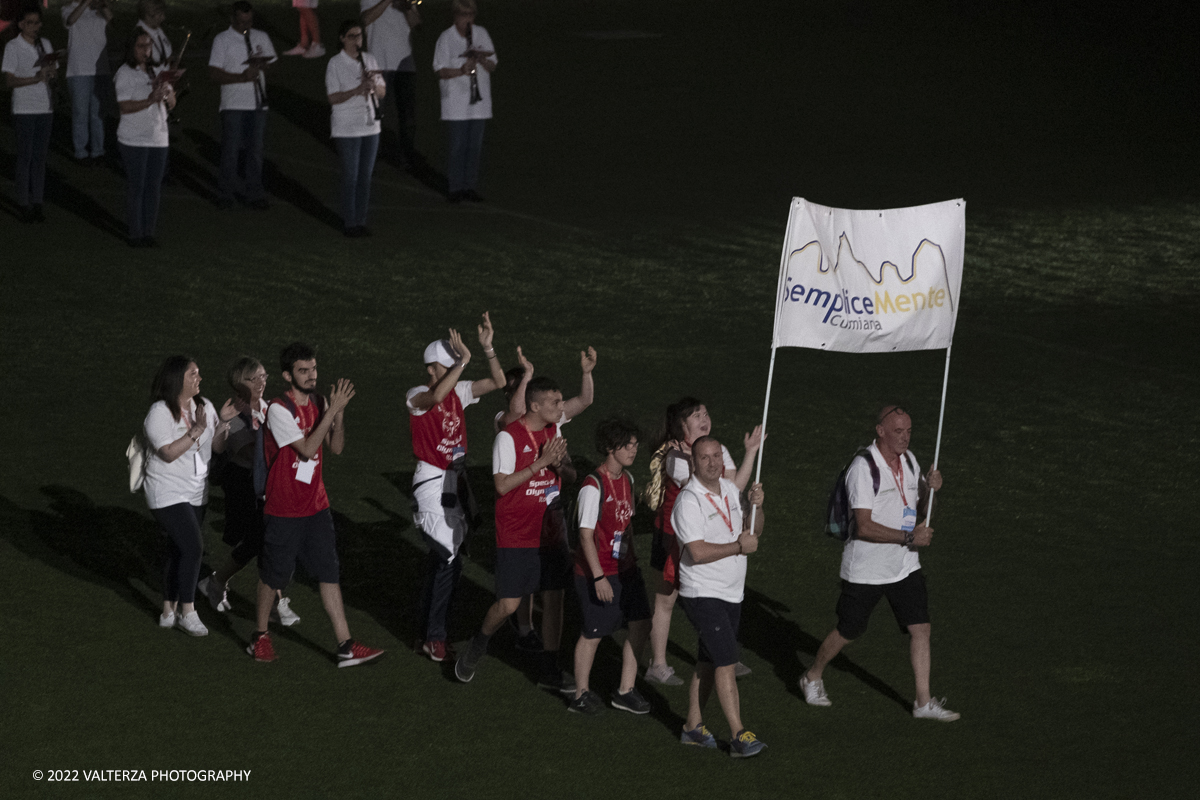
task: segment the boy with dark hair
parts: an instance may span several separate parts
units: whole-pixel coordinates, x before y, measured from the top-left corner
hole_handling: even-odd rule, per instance
[[[489,608],[480,630],[456,663],[455,674],[460,681],[469,682],[486,651],[489,639],[520,604],[521,598],[535,591],[542,590],[544,651],[540,655],[538,686],[570,694],[575,692],[574,680],[562,672],[557,663],[562,624],[562,594],[569,580],[570,560],[563,525],[546,525],[562,515],[546,511],[560,508],[561,477],[574,480],[565,439],[561,438],[558,422],[562,416],[563,396],[557,385],[546,377],[535,377],[526,387],[527,414],[508,425],[496,438],[493,449],[493,474],[497,498],[495,517],[497,547],[495,581],[496,602]]]
[[[629,422],[616,418],[601,421],[596,430],[596,450],[606,458],[600,468],[586,478],[578,496],[579,545],[575,560],[575,584],[583,614],[583,627],[575,649],[574,661],[577,690],[568,710],[576,713],[597,714],[603,709],[603,700],[589,688],[590,672],[601,637],[614,634],[624,621],[628,624],[629,634],[623,646],[623,662],[619,689],[611,695],[612,707],[636,714],[647,714],[651,707],[634,686],[640,654],[649,636],[651,612],[643,580],[637,565],[629,526],[634,513],[633,481],[627,470],[632,466],[638,452],[638,429]]]
[[[322,449],[326,443],[334,454],[342,454],[345,440],[344,409],[355,393],[353,383],[343,378],[332,388],[328,402],[316,391],[318,375],[314,349],[298,341],[285,348],[281,355],[282,377],[291,387],[287,393],[268,404],[264,449],[268,470],[264,510],[266,522],[259,572],[256,630],[246,651],[258,661],[270,662],[276,659],[267,629],[277,590],[286,589],[298,561],[318,581],[321,599],[336,634],[338,667],[347,667],[371,661],[385,652],[358,643],[351,637],[344,613],[334,526],[322,474]]]

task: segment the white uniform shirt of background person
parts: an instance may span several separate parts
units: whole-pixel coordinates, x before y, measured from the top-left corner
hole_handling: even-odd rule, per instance
[[[470,77],[466,75],[438,80],[441,94],[441,120],[446,121],[477,119],[490,119],[492,115],[492,101],[490,89],[491,74],[481,66],[475,69],[481,101],[470,105]],[[463,55],[468,49],[466,38],[459,34],[456,27],[452,26],[441,34],[435,47],[433,67],[435,73],[442,68],[457,69],[462,67],[466,60]],[[494,52],[488,59],[498,64],[495,48],[486,30],[482,26],[472,25],[472,38],[475,49]]]
[[[242,74],[247,68],[247,49],[244,36],[231,26],[214,37],[208,65],[232,74]],[[238,82],[220,85],[221,97],[219,110],[256,110],[256,96],[253,82]],[[268,35],[262,31],[251,28],[251,48],[255,53],[269,57],[273,63],[278,57]],[[265,71],[258,76],[260,87],[265,91],[266,84]]]

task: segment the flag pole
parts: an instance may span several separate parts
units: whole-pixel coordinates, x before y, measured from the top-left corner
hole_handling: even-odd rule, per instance
[[[934,457],[932,469],[936,470],[939,462],[946,400],[952,343],[946,349],[946,359],[942,392]],[[934,491],[931,487],[929,499],[929,507],[925,523],[928,527],[931,523],[933,509]]]
[[[767,428],[767,418],[777,349],[779,321],[783,300],[783,290],[785,286],[788,256],[793,220],[792,210],[797,206],[799,199],[794,197],[789,211],[784,242],[781,254],[780,269],[777,287],[776,307],[774,320],[771,353],[761,426],[761,438],[757,459],[756,471],[753,483],[760,483]],[[757,513],[757,507],[752,506],[749,531],[754,532]]]

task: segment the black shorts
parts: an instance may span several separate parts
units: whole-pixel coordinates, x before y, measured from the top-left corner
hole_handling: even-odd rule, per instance
[[[902,633],[907,631],[908,626],[929,623],[927,591],[923,571],[917,570],[898,582],[887,584],[857,584],[843,580],[836,611],[838,618],[837,630],[845,638],[850,640],[857,639],[866,631],[870,615],[881,597],[886,596]]]
[[[606,576],[613,590],[613,601],[603,604],[596,595],[595,582],[589,577],[575,574],[574,578],[576,591],[582,610],[583,619],[582,634],[585,638],[596,639],[612,634],[625,623],[650,620],[651,612],[645,587],[640,571],[636,567],[616,575]]]
[[[520,598],[534,593],[539,587],[541,576],[541,561],[538,548],[506,548],[498,547],[496,551],[495,574],[495,594],[498,599],[507,598]]]
[[[728,602],[715,598],[689,598],[681,595],[678,600],[689,620],[699,633],[698,662],[706,662],[718,667],[731,666],[739,661],[739,647],[737,641],[741,604]]]
[[[571,552],[567,547],[541,547],[539,551],[540,564],[539,589],[543,591],[565,591],[571,584],[571,578],[574,566]]]
[[[652,535],[651,542],[651,550],[650,563],[652,568],[657,571],[663,570],[670,553],[670,547],[667,538],[670,534],[666,534],[656,528]]]
[[[263,548],[259,563],[259,576],[263,583],[274,589],[284,590],[291,579],[298,561],[305,571],[319,582],[335,584],[339,583],[340,563],[337,555],[335,531],[330,510],[325,509],[311,516],[299,518],[267,516]]]

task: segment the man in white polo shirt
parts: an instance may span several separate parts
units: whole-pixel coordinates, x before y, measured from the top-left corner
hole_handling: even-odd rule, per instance
[[[943,478],[935,469],[922,478],[915,456],[908,450],[912,427],[909,415],[895,404],[882,409],[876,419],[876,439],[866,452],[855,458],[846,473],[845,481],[855,526],[845,544],[841,566],[842,590],[837,606],[838,625],[821,644],[812,667],[799,679],[807,703],[816,706],[831,706],[822,681],[823,669],[844,647],[865,632],[871,612],[880,599],[886,596],[901,629],[910,635],[910,656],[915,678],[914,717],[950,722],[960,718],[930,694],[931,629],[925,580],[916,549],[931,544],[933,530],[925,525],[927,489],[940,490]]]
[[[415,65],[411,43],[411,30],[422,23],[417,6],[410,0],[360,0],[361,18],[367,33],[366,48],[378,61],[386,86],[386,94],[394,99],[397,112],[397,127],[402,155],[407,170],[414,166],[415,96],[414,83]]]
[[[702,712],[714,687],[731,731],[730,756],[747,758],[758,754],[767,746],[742,725],[735,667],[739,660],[737,638],[747,565],[746,557],[757,550],[763,524],[761,483],[749,488],[749,502],[758,509],[753,533],[745,523],[737,485],[722,477],[725,470],[724,453],[721,444],[712,436],[701,436],[692,443],[693,476],[677,496],[671,519],[681,550],[679,569],[679,602],[700,636],[696,670],[689,689],[689,711],[680,741],[685,744],[716,749],[716,741],[702,721]]]
[[[239,0],[232,5],[232,23],[230,28],[214,37],[209,60],[210,78],[221,87],[220,111],[222,119],[221,159],[218,180],[221,208],[233,208],[238,181],[238,163],[240,151],[245,150],[245,164],[241,191],[248,207],[262,210],[269,206],[262,181],[265,126],[268,107],[266,89],[265,68],[277,60],[276,52],[267,33],[253,28],[253,8],[246,0]]]

